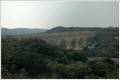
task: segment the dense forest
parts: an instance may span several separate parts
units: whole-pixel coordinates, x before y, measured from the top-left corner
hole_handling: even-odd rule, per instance
[[[21,39],[23,40],[15,39],[10,37],[2,38],[2,78],[7,79],[37,79],[41,78],[58,79],[105,79],[110,79],[108,78],[114,79],[118,79],[119,77],[119,64],[113,60],[111,59],[114,58],[119,58],[119,33],[118,29],[110,28],[108,29],[99,31],[95,37],[89,39],[86,47],[81,50],[66,50],[57,46],[50,44],[42,40],[38,39]],[[98,57],[100,58],[95,58]]]

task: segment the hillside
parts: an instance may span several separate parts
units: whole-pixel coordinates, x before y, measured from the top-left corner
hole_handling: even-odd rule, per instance
[[[69,28],[65,29],[60,27],[59,28],[55,28],[48,31],[52,31],[49,34],[49,32],[38,34],[15,35],[9,36],[2,36],[2,45],[1,43],[2,49],[1,47],[2,53],[1,52],[2,60],[2,70],[1,75],[2,73],[2,78],[7,79],[36,79],[42,78],[55,79],[101,79],[118,79],[119,77],[119,28],[99,28],[101,29],[91,28],[92,29],[85,28],[82,31],[79,27],[77,32],[77,28],[73,29]],[[66,30],[68,29],[68,33]]]
[[[118,49],[119,37],[119,28],[79,28],[78,26],[78,31],[75,31],[75,29],[77,30],[76,28],[72,30],[71,28],[66,28],[70,31],[69,32],[65,31],[64,27],[56,27],[58,28],[54,28],[50,30],[48,30],[52,32],[47,32],[40,34],[36,34],[22,35],[10,36],[13,38],[22,40],[23,39],[39,39],[39,40],[41,39],[47,42],[48,43],[53,45],[53,44],[58,46],[63,49],[68,50],[84,50],[87,55],[90,56],[101,56],[101,54],[109,54],[113,57],[118,57],[119,53],[118,51],[119,47]],[[63,29],[63,32],[59,32],[60,30],[62,31]],[[85,30],[80,30],[83,29]],[[54,33],[53,31],[54,29]]]
[[[37,29],[23,28],[18,28],[14,29],[2,28],[1,30],[1,34],[4,35],[14,35],[27,34],[34,34],[38,33],[45,32],[48,30],[46,29]]]

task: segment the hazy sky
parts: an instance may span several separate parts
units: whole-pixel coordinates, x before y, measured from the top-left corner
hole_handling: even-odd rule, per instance
[[[119,9],[118,2],[88,2],[70,1],[2,1],[1,13],[2,27],[11,28],[35,28],[48,29],[52,28],[56,26],[69,26],[94,27],[103,27],[114,26],[118,26],[119,24],[118,20],[119,18]]]

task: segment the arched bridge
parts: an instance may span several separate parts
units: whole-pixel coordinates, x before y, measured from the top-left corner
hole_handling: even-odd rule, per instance
[[[62,48],[67,49],[71,49],[78,50],[84,48],[86,46],[87,42],[89,39],[90,38],[95,36],[96,32],[94,31],[83,31],[79,32],[66,32],[52,33],[43,33],[39,34],[25,35],[14,36],[14,38],[22,39],[23,38],[35,38],[44,40],[49,43],[52,44],[54,44],[60,46]]]

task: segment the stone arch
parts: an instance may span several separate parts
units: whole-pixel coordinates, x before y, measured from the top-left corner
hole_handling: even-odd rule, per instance
[[[71,47],[73,50],[76,46],[76,39],[72,39],[71,42]]]
[[[78,43],[80,48],[83,47],[83,38],[80,38]]]
[[[64,49],[68,48],[67,47],[66,41],[64,40],[63,39],[60,43],[60,47]]]

